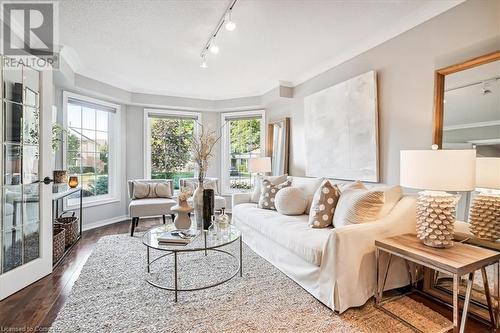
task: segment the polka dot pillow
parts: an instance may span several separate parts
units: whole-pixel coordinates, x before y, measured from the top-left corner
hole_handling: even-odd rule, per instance
[[[263,178],[261,188],[261,193],[258,204],[259,208],[267,209],[276,210],[275,205],[275,197],[278,191],[283,188],[291,186],[291,181],[287,181],[283,183],[275,185],[271,183],[272,182],[268,180]]]
[[[309,214],[309,225],[313,228],[325,228],[331,226],[333,223],[333,218],[336,206],[340,196],[340,191],[336,185],[333,185],[327,180],[322,183],[322,184],[316,191],[312,202]]]

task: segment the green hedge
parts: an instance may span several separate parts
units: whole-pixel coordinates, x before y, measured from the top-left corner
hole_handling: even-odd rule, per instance
[[[182,178],[193,178],[195,173],[191,172],[173,172],[159,173],[153,172],[152,175],[152,179],[173,179],[174,181],[174,187],[175,189],[179,189],[179,179]]]

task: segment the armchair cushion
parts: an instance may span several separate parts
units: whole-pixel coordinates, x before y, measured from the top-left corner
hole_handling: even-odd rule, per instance
[[[161,198],[148,198],[142,199],[132,200],[129,205],[130,217],[142,217],[162,215],[166,215],[171,214],[171,209],[176,203],[175,199]]]

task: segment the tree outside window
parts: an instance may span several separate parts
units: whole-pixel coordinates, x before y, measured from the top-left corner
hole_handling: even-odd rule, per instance
[[[175,188],[179,189],[179,178],[190,178],[194,177],[194,164],[192,163],[189,149],[191,141],[193,137],[195,128],[195,120],[192,119],[149,117],[150,133],[151,169],[151,178],[156,179],[173,179]]]

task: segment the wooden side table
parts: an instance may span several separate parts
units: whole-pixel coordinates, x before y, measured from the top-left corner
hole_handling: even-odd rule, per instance
[[[415,234],[406,234],[375,241],[376,251],[377,275],[377,289],[375,295],[377,306],[382,306],[383,291],[393,255],[404,259],[408,268],[410,262],[416,264],[453,276],[453,332],[464,332],[473,281],[474,273],[476,270],[480,270],[483,278],[485,293],[489,311],[492,328],[496,327],[494,311],[490,293],[488,281],[485,269],[486,266],[499,263],[500,257],[500,253],[486,249],[470,245],[455,242],[453,247],[445,249],[432,248],[421,243],[417,238]],[[463,310],[460,327],[458,324],[458,316],[459,306],[458,302],[459,284],[459,279],[464,275],[468,275],[466,292],[463,306]],[[388,256],[387,263],[382,271],[380,266],[381,252],[385,252]],[[411,273],[409,270],[410,282],[411,284]],[[497,301],[497,312],[499,306]]]

